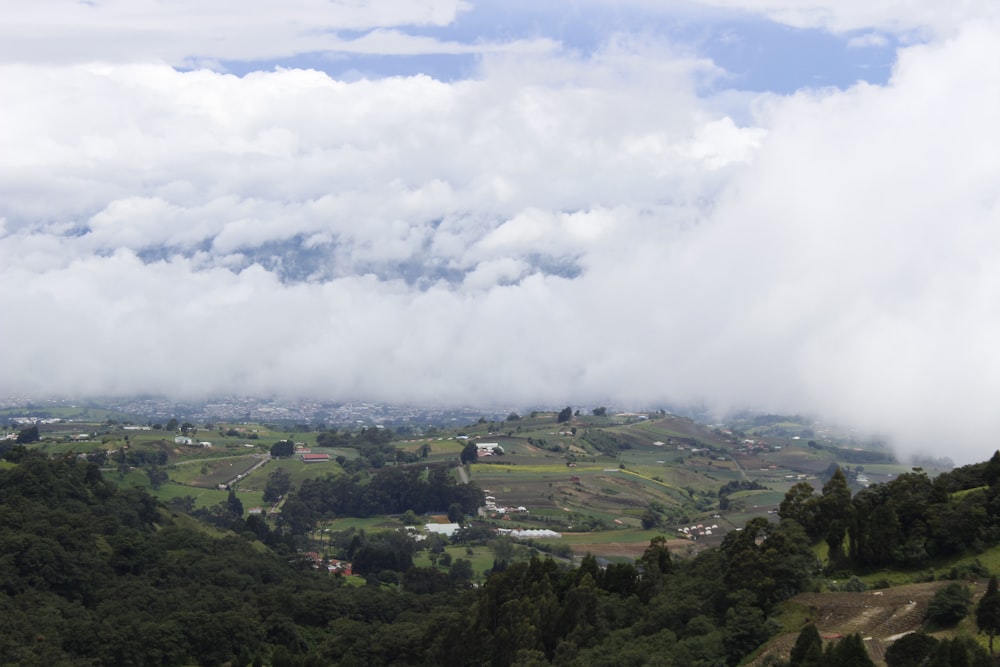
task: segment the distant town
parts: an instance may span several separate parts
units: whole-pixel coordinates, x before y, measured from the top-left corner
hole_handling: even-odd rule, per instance
[[[128,417],[137,423],[164,421],[174,418],[201,423],[217,422],[290,423],[309,425],[383,425],[396,427],[437,425],[447,427],[484,418],[488,420],[502,420],[514,408],[455,407],[447,408],[394,405],[384,403],[360,401],[339,402],[303,399],[286,399],[234,396],[192,401],[175,401],[160,397],[108,397],[84,399],[62,398],[44,398],[12,395],[0,398],[0,423],[29,423],[48,418],[73,419],[65,415],[77,410],[88,419],[87,410],[98,410],[116,413],[119,421]]]

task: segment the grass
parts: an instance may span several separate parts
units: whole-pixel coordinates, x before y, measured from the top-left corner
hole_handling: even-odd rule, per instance
[[[485,574],[492,569],[494,562],[494,554],[491,548],[484,546],[472,547],[472,556],[468,555],[466,547],[457,545],[445,546],[445,552],[451,555],[453,561],[461,558],[470,561],[475,575],[474,579],[478,581],[485,579]],[[429,552],[425,548],[414,555],[414,565],[420,567],[431,567],[432,563]],[[438,569],[444,572],[448,572],[448,567],[438,564]]]
[[[238,483],[242,489],[253,489],[263,491],[271,474],[280,469],[288,472],[292,485],[297,488],[306,480],[323,477],[330,474],[337,475],[342,474],[343,470],[335,461],[316,464],[306,464],[297,457],[283,459],[271,459],[264,465],[258,468]]]
[[[48,455],[60,455],[78,453],[86,453],[103,449],[107,449],[108,445],[96,440],[79,440],[81,441],[63,442],[41,442],[31,446],[32,449],[37,449]]]
[[[364,518],[346,517],[338,518],[323,524],[323,528],[336,532],[345,531],[351,529],[365,530],[367,532],[374,530],[394,529],[402,526],[402,522],[382,516]]]
[[[784,445],[777,451],[736,454],[734,440],[685,418],[669,416],[648,419],[578,416],[569,424],[556,424],[555,413],[539,413],[536,418],[525,417],[518,421],[472,424],[438,434],[393,442],[396,448],[418,454],[426,448],[428,462],[456,459],[466,442],[455,437],[461,431],[482,441],[496,441],[508,452],[504,457],[485,458],[470,467],[471,480],[495,496],[499,505],[528,507],[529,512],[498,523],[504,526],[541,527],[565,526],[568,522],[589,526],[599,521],[611,527],[600,540],[595,532],[576,538],[582,546],[624,545],[648,540],[656,531],[641,531],[640,521],[643,511],[655,502],[664,505],[671,513],[688,515],[691,523],[718,523],[726,531],[741,527],[749,518],[768,515],[799,476],[820,474],[833,462],[834,450],[809,448],[802,442],[768,436],[768,440]],[[211,449],[174,446],[172,431],[111,431],[90,441],[43,443],[47,452],[56,454],[119,446],[127,433],[133,448],[166,451],[171,460],[167,468],[171,481],[152,493],[164,500],[186,496],[195,497],[198,508],[224,501],[227,492],[215,489],[259,461],[251,456],[268,450],[272,443],[285,438],[314,447],[316,434],[221,422],[209,429],[199,428],[193,438],[213,442]],[[287,470],[296,488],[308,479],[343,472],[337,463],[307,465],[295,458],[270,461],[236,484],[245,508],[258,505],[269,476],[277,469]],[[740,512],[718,512],[716,493],[727,482],[744,479],[749,478],[767,485],[770,490],[737,492],[729,497],[745,506]],[[611,457],[595,451],[581,438],[587,429],[604,429],[626,447]],[[399,524],[395,519],[374,518],[368,519],[341,519],[328,527],[335,531],[353,527],[375,530]],[[874,482],[907,470],[904,466],[871,463],[863,468]],[[96,421],[90,425],[78,423],[60,425],[67,433],[100,432],[108,426]],[[693,441],[714,448],[711,457],[677,447]],[[140,471],[128,474],[122,483],[149,487],[145,474]],[[353,448],[316,449],[353,460],[358,454]],[[242,431],[238,436],[223,435],[230,427]],[[1000,561],[988,566],[1000,571]]]
[[[143,489],[159,500],[165,502],[179,498],[190,497],[194,498],[196,510],[211,507],[227,500],[229,491],[220,490],[213,488],[201,488],[184,485],[173,482],[164,483],[157,489],[151,488],[148,476],[141,470],[131,470],[123,476],[112,472],[106,473],[105,477],[123,487],[138,487]],[[245,514],[251,507],[264,505],[262,492],[237,490],[237,495],[244,507]]]

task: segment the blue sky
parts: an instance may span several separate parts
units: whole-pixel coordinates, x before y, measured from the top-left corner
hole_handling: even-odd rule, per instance
[[[684,9],[648,11],[643,8],[594,3],[542,3],[521,1],[478,3],[458,14],[455,21],[444,26],[407,27],[406,34],[428,37],[448,43],[506,42],[518,39],[551,39],[564,49],[586,57],[602,47],[611,34],[643,34],[666,40],[679,50],[711,60],[729,75],[716,83],[717,87],[786,94],[802,88],[830,86],[847,87],[861,81],[882,85],[889,79],[898,39],[890,33],[874,33],[863,29],[838,34],[819,27],[803,28],[786,25],[746,12]],[[479,55],[471,54],[370,55],[319,52],[266,61],[224,62],[226,69],[237,74],[278,66],[314,68],[339,78],[427,75],[447,82],[476,76]],[[858,46],[852,42],[865,35],[878,35],[877,40]],[[346,40],[363,36],[366,31],[339,31]]]
[[[904,452],[942,452],[961,462],[986,459],[1000,424],[993,399],[1000,387],[1000,159],[1000,4],[992,0],[943,3],[938,0],[688,0],[577,0],[559,3],[458,0],[99,0],[39,0],[0,8],[0,312],[14,314],[0,323],[0,393],[43,396],[259,394],[438,405],[658,407],[695,402],[721,411],[746,408],[817,415],[887,439]]]

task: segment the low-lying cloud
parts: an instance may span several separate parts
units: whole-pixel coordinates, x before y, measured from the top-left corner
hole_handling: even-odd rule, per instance
[[[903,450],[945,453],[958,461],[982,460],[991,454],[997,418],[991,404],[1000,383],[1000,163],[996,119],[1000,114],[1000,26],[969,22],[946,38],[902,49],[889,84],[801,91],[791,96],[704,91],[704,81],[725,76],[710,64],[651,39],[616,38],[592,56],[547,51],[485,55],[477,77],[449,83],[419,76],[345,82],[315,71],[279,70],[236,77],[206,70],[179,71],[166,64],[0,64],[0,219],[1,391],[76,394],[282,394],[419,403],[533,405],[606,403],[639,407],[680,401],[812,413],[887,435]]]

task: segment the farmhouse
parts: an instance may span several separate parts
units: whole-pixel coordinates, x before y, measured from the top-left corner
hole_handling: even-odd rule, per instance
[[[425,525],[425,529],[428,533],[432,533],[444,535],[450,537],[462,527],[457,523],[449,523],[441,524],[429,523]]]
[[[343,575],[348,576],[352,574],[352,564],[351,562],[334,559],[329,559],[327,567],[329,574],[335,574],[339,573]]]
[[[177,436],[173,439],[175,444],[184,445],[191,445],[194,443],[190,437],[182,436]]]
[[[497,532],[502,535],[507,534],[513,537],[525,539],[546,538],[561,538],[563,534],[547,529],[506,529],[498,528]]]
[[[322,454],[307,453],[303,453],[300,457],[303,462],[308,463],[317,463],[328,462],[330,458],[329,454],[322,453]]]
[[[476,442],[477,451],[477,455],[481,457],[486,456],[492,456],[498,453],[502,454],[503,450],[499,443],[493,442],[484,442],[482,443]]]

